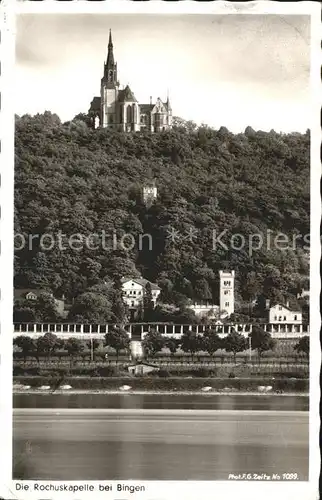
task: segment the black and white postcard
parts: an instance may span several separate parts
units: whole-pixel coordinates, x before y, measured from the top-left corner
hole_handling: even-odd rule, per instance
[[[320,177],[320,12],[315,2],[108,2],[9,1],[0,4],[1,22],[1,154],[1,314],[1,445],[0,496],[7,499],[30,500],[50,499],[159,500],[212,498],[317,500],[320,463],[318,414],[320,349],[319,339]]]

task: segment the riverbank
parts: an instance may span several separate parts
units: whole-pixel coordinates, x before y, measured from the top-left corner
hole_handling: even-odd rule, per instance
[[[212,391],[208,392],[198,391],[140,391],[131,390],[125,391],[120,390],[116,391],[110,390],[77,390],[73,389],[69,390],[54,390],[28,389],[26,390],[17,390],[13,391],[13,395],[19,395],[23,394],[28,395],[72,395],[90,395],[95,394],[117,396],[129,394],[129,395],[140,396],[148,396],[152,395],[169,396],[173,395],[184,396],[237,396],[268,396],[299,397],[309,398],[309,393],[281,392],[250,392],[252,391],[245,392],[233,390],[227,391]]]
[[[42,391],[47,394],[51,392],[58,393],[58,392],[93,393],[98,392],[114,394],[121,393],[144,393],[167,394],[171,393],[180,394],[229,394],[233,393],[258,394],[282,394],[309,395],[309,379],[294,379],[250,378],[184,378],[176,377],[168,378],[144,377],[67,377],[63,379],[34,376],[36,377],[14,377],[13,384],[13,392],[26,393],[27,391],[40,393]]]

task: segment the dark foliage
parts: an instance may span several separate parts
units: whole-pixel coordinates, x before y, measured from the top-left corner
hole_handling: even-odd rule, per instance
[[[263,294],[273,300],[281,300],[281,295],[295,298],[308,274],[308,263],[303,238],[309,231],[309,135],[255,132],[250,129],[236,136],[223,127],[218,131],[205,127],[177,127],[161,134],[135,133],[125,134],[104,129],[92,131],[80,117],[68,124],[61,124],[57,116],[47,112],[42,115],[17,117],[16,128],[15,200],[15,232],[25,236],[27,244],[15,253],[15,286],[19,288],[38,288],[51,290],[57,298],[64,294],[68,300],[75,300],[70,319],[100,323],[124,317],[118,297],[91,290],[104,281],[140,273],[161,286],[163,302],[177,305],[180,311],[185,311],[187,300],[211,299],[218,303],[218,272],[228,260],[236,272],[237,307]],[[213,229],[217,235],[225,231],[222,241],[227,245],[233,234],[240,233],[248,240],[249,234],[260,233],[266,238],[268,228],[272,232],[271,239],[280,231],[289,237],[289,249],[281,251],[265,245],[251,255],[247,248],[240,250],[213,245]],[[54,310],[49,306],[42,316],[28,304],[20,304],[15,313],[16,320],[54,321]],[[144,206],[141,195],[143,184],[152,174],[157,179],[158,199],[150,208]],[[131,233],[137,245],[127,250],[113,244],[113,233],[118,243],[125,233]],[[151,251],[146,244],[139,250],[139,234],[150,233],[153,243]],[[184,237],[172,244],[167,236],[172,227]],[[67,241],[75,233],[83,236],[74,238],[72,249]],[[44,234],[54,235],[55,245],[50,249],[50,238]],[[293,235],[302,235],[293,249]],[[195,231],[197,238],[188,239],[189,230]],[[28,248],[28,236],[33,234],[32,245]],[[84,242],[90,237],[90,249]]]

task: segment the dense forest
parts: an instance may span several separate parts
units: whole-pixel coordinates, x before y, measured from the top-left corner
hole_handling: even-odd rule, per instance
[[[307,286],[309,248],[304,236],[309,234],[309,154],[310,134],[263,132],[247,128],[244,133],[233,134],[223,127],[218,130],[177,119],[174,129],[157,134],[117,132],[105,129],[94,130],[88,127],[84,117],[79,116],[64,125],[57,116],[46,111],[43,115],[16,117],[15,164],[15,287],[49,290],[58,298],[65,296],[67,302],[74,303],[69,319],[104,321],[112,319],[117,295],[112,283],[124,276],[142,276],[161,286],[160,301],[184,310],[189,301],[208,300],[218,304],[218,271],[223,268],[236,269],[236,310],[247,315],[248,303],[258,299],[258,308],[268,298],[275,302],[288,299],[296,305],[296,296],[303,286]],[[31,305],[16,303],[15,319],[50,320],[44,306],[33,311]],[[154,179],[158,190],[157,200],[150,206],[143,204],[142,187]],[[264,241],[261,249],[250,251],[248,243],[249,235],[262,234]],[[267,243],[267,230],[272,241],[277,234],[283,233],[284,246]],[[71,249],[68,239],[76,234],[77,243]],[[144,234],[151,234],[151,240],[139,237]]]

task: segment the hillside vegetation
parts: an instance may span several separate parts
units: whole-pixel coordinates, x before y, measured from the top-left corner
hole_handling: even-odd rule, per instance
[[[206,299],[218,302],[218,270],[227,267],[236,270],[236,299],[241,311],[244,304],[258,297],[276,301],[288,298],[295,301],[296,294],[308,280],[308,249],[303,237],[309,233],[309,134],[287,134],[256,132],[249,127],[243,134],[234,135],[223,127],[219,131],[206,127],[194,128],[187,124],[159,134],[114,132],[106,129],[91,130],[79,119],[63,125],[56,115],[47,112],[43,115],[16,117],[15,206],[15,232],[25,237],[26,245],[15,252],[15,286],[19,288],[39,288],[51,290],[57,298],[63,295],[70,301],[86,293],[88,301],[98,301],[101,312],[96,319],[107,320],[111,307],[111,280],[125,276],[141,275],[161,285],[161,300],[184,308],[188,299],[197,300]],[[249,252],[248,235],[261,233],[266,240],[267,229],[273,236],[280,232],[289,238],[288,249],[268,248],[265,240],[261,249]],[[77,232],[84,238],[94,233],[100,235],[104,230],[106,239],[103,246],[101,236],[97,236],[97,249],[79,245],[76,250],[58,243],[60,234],[62,243]],[[158,200],[149,208],[142,203],[142,185],[156,178]],[[135,246],[126,251],[119,243],[123,233],[132,233]],[[144,247],[139,249],[139,234],[151,234],[152,249],[148,248],[148,239],[143,237]],[[241,240],[234,236],[234,249],[230,243],[231,236],[242,234],[246,242],[243,248],[237,248]],[[214,230],[218,237],[223,230],[222,243],[214,244]],[[168,238],[173,229],[179,232],[181,238]],[[50,249],[41,248],[40,235],[49,234],[42,243]],[[28,235],[33,235],[32,244],[28,246]],[[16,238],[16,245],[21,247],[21,237]],[[293,246],[294,234],[299,236]],[[55,245],[49,248],[53,237]],[[132,240],[126,239],[127,247]]]

